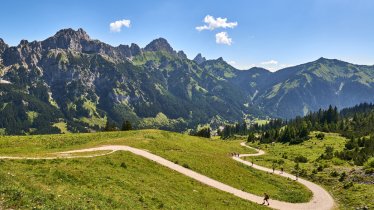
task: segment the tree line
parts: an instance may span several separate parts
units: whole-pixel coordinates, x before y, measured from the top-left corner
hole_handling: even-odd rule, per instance
[[[226,139],[236,135],[248,135],[248,141],[259,141],[263,143],[280,142],[284,143],[297,144],[309,139],[311,131],[321,131],[316,134],[316,138],[322,140],[324,136],[323,132],[332,132],[339,133],[343,136],[349,139],[343,150],[335,153],[329,151],[325,158],[335,156],[341,159],[353,161],[357,165],[361,165],[374,155],[374,105],[370,103],[363,103],[353,107],[344,109],[338,111],[337,107],[329,106],[327,110],[321,109],[315,112],[311,112],[303,117],[297,117],[288,121],[280,119],[272,119],[267,123],[262,125],[258,124],[254,124],[247,128],[245,123],[237,123],[233,125],[225,125],[223,130],[220,133],[222,139]]]

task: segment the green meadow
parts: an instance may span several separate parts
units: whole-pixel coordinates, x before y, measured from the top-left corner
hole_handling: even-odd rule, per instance
[[[322,141],[314,137],[316,133],[311,133],[311,139],[300,144],[292,145],[279,143],[269,144],[248,143],[248,145],[265,150],[267,154],[256,157],[247,157],[246,160],[253,161],[257,164],[265,166],[270,168],[275,166],[278,171],[282,166],[286,172],[295,173],[295,158],[302,156],[307,158],[307,162],[299,162],[299,172],[301,176],[321,185],[330,192],[339,206],[339,209],[363,209],[363,207],[374,208],[374,179],[372,175],[365,174],[361,167],[355,166],[348,161],[344,161],[337,158],[327,159],[320,158],[321,154],[325,154],[325,148],[328,146],[333,147],[334,151],[341,151],[344,147],[347,139],[335,133],[325,133],[325,137]],[[279,162],[285,162],[279,165]]]
[[[0,160],[0,190],[1,204],[4,208],[21,209],[161,209],[258,209],[266,208],[257,204],[243,200],[232,195],[207,186],[153,162],[128,152],[119,151],[108,155],[91,158],[62,159],[46,160]],[[238,140],[226,141],[215,139],[205,139],[171,132],[155,130],[139,130],[139,131],[52,135],[30,136],[14,136],[0,137],[0,156],[45,157],[55,156],[57,152],[92,147],[102,145],[126,145],[147,150],[155,154],[217,180],[247,192],[260,195],[266,192],[270,194],[271,198],[291,202],[306,202],[310,200],[312,195],[310,191],[298,183],[275,175],[259,171],[243,165],[231,159],[229,152],[244,153],[251,153],[255,151],[240,146]],[[80,155],[92,155],[93,153],[85,153]],[[101,154],[105,152],[94,153]]]

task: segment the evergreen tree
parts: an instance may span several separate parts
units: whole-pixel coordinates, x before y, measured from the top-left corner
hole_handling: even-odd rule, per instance
[[[125,120],[122,125],[121,130],[123,131],[127,131],[132,130],[132,126],[130,122],[126,120]]]

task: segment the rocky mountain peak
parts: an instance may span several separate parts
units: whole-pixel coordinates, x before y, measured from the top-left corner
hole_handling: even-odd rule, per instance
[[[185,52],[181,50],[180,52],[179,50],[177,54],[179,58],[183,59],[187,59],[187,55],[184,53]]]
[[[130,47],[131,52],[132,56],[140,55],[141,53],[141,49],[137,44],[133,43],[132,43]]]
[[[90,40],[90,38],[88,34],[81,28],[80,28],[76,31],[73,29],[69,28],[67,29],[63,29],[57,32],[54,36],[56,38],[62,37],[74,39],[79,39]]]
[[[221,57],[220,56],[217,60],[217,61],[222,62],[225,60]]]
[[[68,29],[63,29],[59,31],[53,36],[47,39],[42,42],[43,48],[48,49],[54,49],[58,48],[65,49],[69,49],[77,51],[81,51],[82,49],[82,43],[86,43],[91,40],[88,34],[82,29],[81,28],[76,31],[70,28]]]
[[[0,38],[0,54],[4,52],[6,48],[7,50],[8,46],[4,41],[4,40]]]
[[[154,40],[150,43],[143,49],[146,51],[165,51],[169,53],[174,54],[174,50],[173,49],[170,45],[166,39],[162,38],[159,38]]]
[[[206,58],[201,55],[201,53],[197,54],[195,58],[193,60],[198,64],[200,64],[206,61]]]
[[[26,40],[21,40],[19,45],[22,46],[27,45],[29,42]]]

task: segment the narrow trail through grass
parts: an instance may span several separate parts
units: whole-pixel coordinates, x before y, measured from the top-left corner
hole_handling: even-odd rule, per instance
[[[128,151],[132,153],[146,158],[180,173],[207,185],[212,187],[232,194],[243,199],[258,203],[260,203],[262,199],[260,196],[248,193],[244,191],[228,185],[208,177],[192,170],[186,165],[181,166],[168,160],[144,150],[128,146],[116,145],[110,145],[108,146],[103,146],[85,149],[61,152],[55,157],[40,157],[39,159],[53,159],[85,157],[95,157],[110,154],[116,151]],[[271,207],[277,209],[318,209],[325,210],[332,209],[334,205],[334,202],[331,196],[321,187],[308,181],[301,179],[298,181],[310,189],[313,194],[313,199],[306,203],[292,203],[275,200],[271,200]],[[233,159],[241,163],[259,170],[267,172],[271,172],[271,169],[253,164],[235,156]],[[28,157],[28,158],[12,156],[2,156],[1,159],[37,159]],[[263,150],[257,150],[258,154],[242,154],[241,157],[256,156],[264,154]],[[280,175],[289,179],[293,177],[292,175],[285,173]],[[82,153],[89,155],[83,156],[74,156],[73,153]],[[111,151],[113,152],[95,154],[98,151]],[[241,145],[245,147],[250,147],[242,143]],[[88,154],[94,152],[94,154]]]

